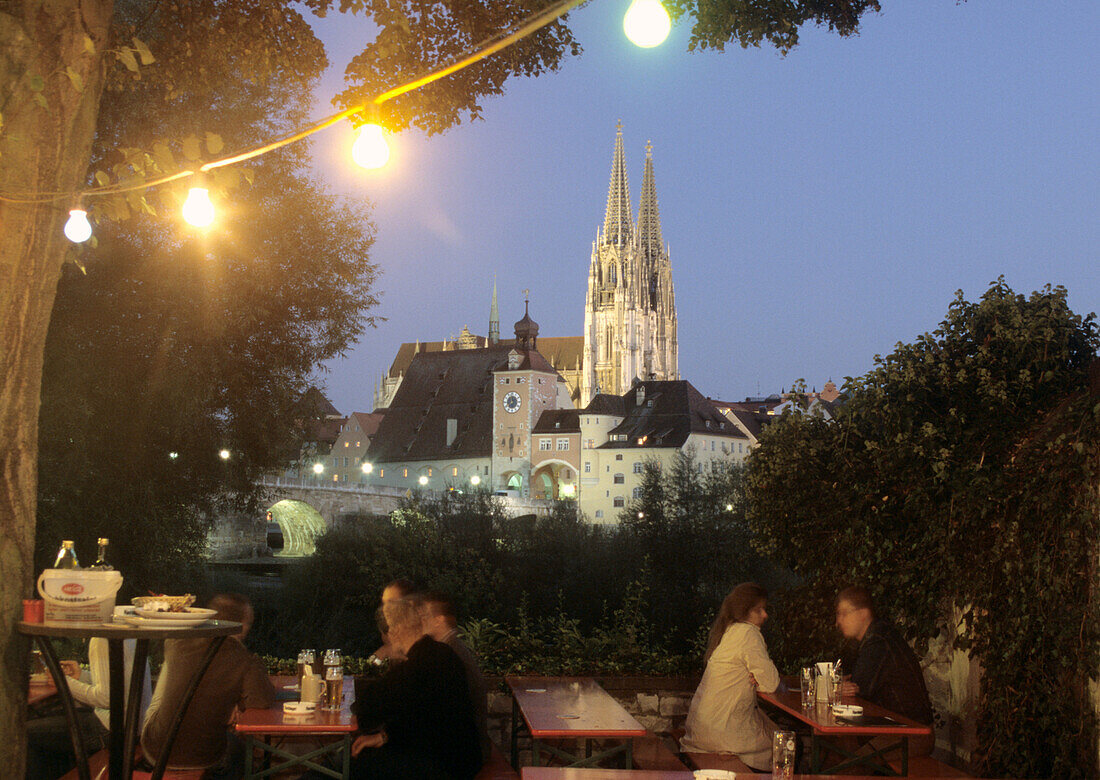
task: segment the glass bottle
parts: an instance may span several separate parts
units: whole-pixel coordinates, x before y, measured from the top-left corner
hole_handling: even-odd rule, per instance
[[[81,568],[75,553],[73,540],[63,540],[55,561],[53,568],[58,569],[79,569]]]
[[[98,549],[98,553],[96,561],[90,568],[96,570],[108,571],[113,570],[113,566],[108,563],[107,554],[109,539],[105,537],[97,539]]]

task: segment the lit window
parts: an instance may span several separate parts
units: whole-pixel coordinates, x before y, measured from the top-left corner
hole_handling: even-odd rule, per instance
[[[407,478],[408,476],[408,469],[409,468],[405,467],[402,470],[402,474],[403,478]]]
[[[633,473],[638,474],[643,473],[643,464],[640,462],[633,462]]]
[[[622,473],[616,473],[613,478],[613,484],[624,484],[625,478]]]
[[[361,446],[360,441],[357,441],[356,443],[356,447],[359,448]]]
[[[350,446],[350,442],[349,441],[345,441],[345,448],[346,448]]]
[[[559,451],[567,451],[569,448],[569,442],[568,438],[558,438],[556,444],[556,449]]]
[[[613,506],[617,508],[621,508],[625,506],[625,501],[624,497],[620,496],[616,496],[613,501]]]
[[[455,477],[457,476],[458,472],[457,466],[453,467],[452,468],[452,476]]]
[[[339,480],[339,476],[338,474],[334,474],[333,476],[333,480],[334,482],[338,482]]]
[[[379,470],[379,479],[384,478],[384,468],[380,469]]]
[[[433,469],[430,467],[428,467],[427,472],[427,476],[431,477],[433,474]]]
[[[552,440],[549,438],[540,438],[539,443],[539,451],[548,451],[552,449]]]

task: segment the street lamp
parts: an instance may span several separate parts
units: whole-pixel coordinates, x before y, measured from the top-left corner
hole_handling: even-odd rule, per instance
[[[423,475],[419,477],[418,481],[419,485],[424,486],[428,484],[428,477]]]
[[[362,464],[361,470],[365,474],[371,474],[373,470],[373,466],[370,462],[366,462]]]
[[[624,17],[623,24],[625,35],[636,45],[643,48],[652,48],[662,43],[667,37],[671,29],[671,20],[668,13],[658,0],[634,0]]]
[[[475,488],[480,484],[481,480],[479,475],[475,474],[470,478],[470,482]]]
[[[324,465],[320,462],[316,462],[312,468],[314,474],[320,476],[324,471]]]
[[[227,461],[231,456],[231,452],[227,449],[221,449],[218,454],[223,461]]]

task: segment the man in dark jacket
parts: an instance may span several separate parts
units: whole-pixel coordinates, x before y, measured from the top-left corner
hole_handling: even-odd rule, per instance
[[[862,587],[850,587],[840,592],[836,600],[836,625],[843,635],[855,645],[854,652],[845,656],[843,666],[851,675],[850,681],[844,682],[842,690],[843,695],[855,695],[924,725],[933,725],[933,714],[920,663],[912,649],[892,624],[877,616],[869,591]],[[910,754],[924,754],[930,752],[934,744],[934,738],[910,740]]]
[[[416,605],[406,600],[387,603],[384,608],[391,646],[405,659],[396,664],[381,677],[362,686],[353,707],[362,733],[353,743],[352,778],[367,780],[471,780],[481,767],[478,735],[462,662],[450,647],[425,635]]]

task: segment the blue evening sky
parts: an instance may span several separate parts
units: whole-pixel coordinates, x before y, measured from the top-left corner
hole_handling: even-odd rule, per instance
[[[349,161],[350,129],[338,128],[317,136],[314,167],[335,191],[371,202],[378,235],[371,257],[382,270],[380,316],[387,317],[323,377],[329,396],[342,412],[370,411],[373,387],[401,342],[455,337],[464,326],[485,335],[493,275],[497,281],[503,334],[523,315],[522,289],[531,290],[531,313],[545,336],[581,335],[591,245],[604,214],[616,122],[622,120],[632,200],[638,204],[647,139],[652,142],[662,229],[671,254],[679,322],[679,371],[704,394],[725,400],[778,391],[802,376],[813,387],[869,371],[873,357],[938,326],[958,288],[974,300],[1001,274],[1015,291],[1028,293],[1047,283],[1068,287],[1073,310],[1083,314],[1099,309],[1100,84],[1100,4],[1095,1],[882,0],[883,13],[866,17],[859,37],[844,38],[808,27],[798,48],[784,58],[770,48],[689,54],[685,24],[659,49],[639,50],[621,35],[626,0],[595,0],[569,17],[584,52],[556,73],[510,83],[504,96],[484,101],[484,118],[431,138],[412,130],[393,138],[391,163],[383,173],[364,173]],[[331,113],[330,97],[341,88],[343,68],[371,34],[366,21],[337,14],[316,24],[333,64],[318,95],[317,114]]]

